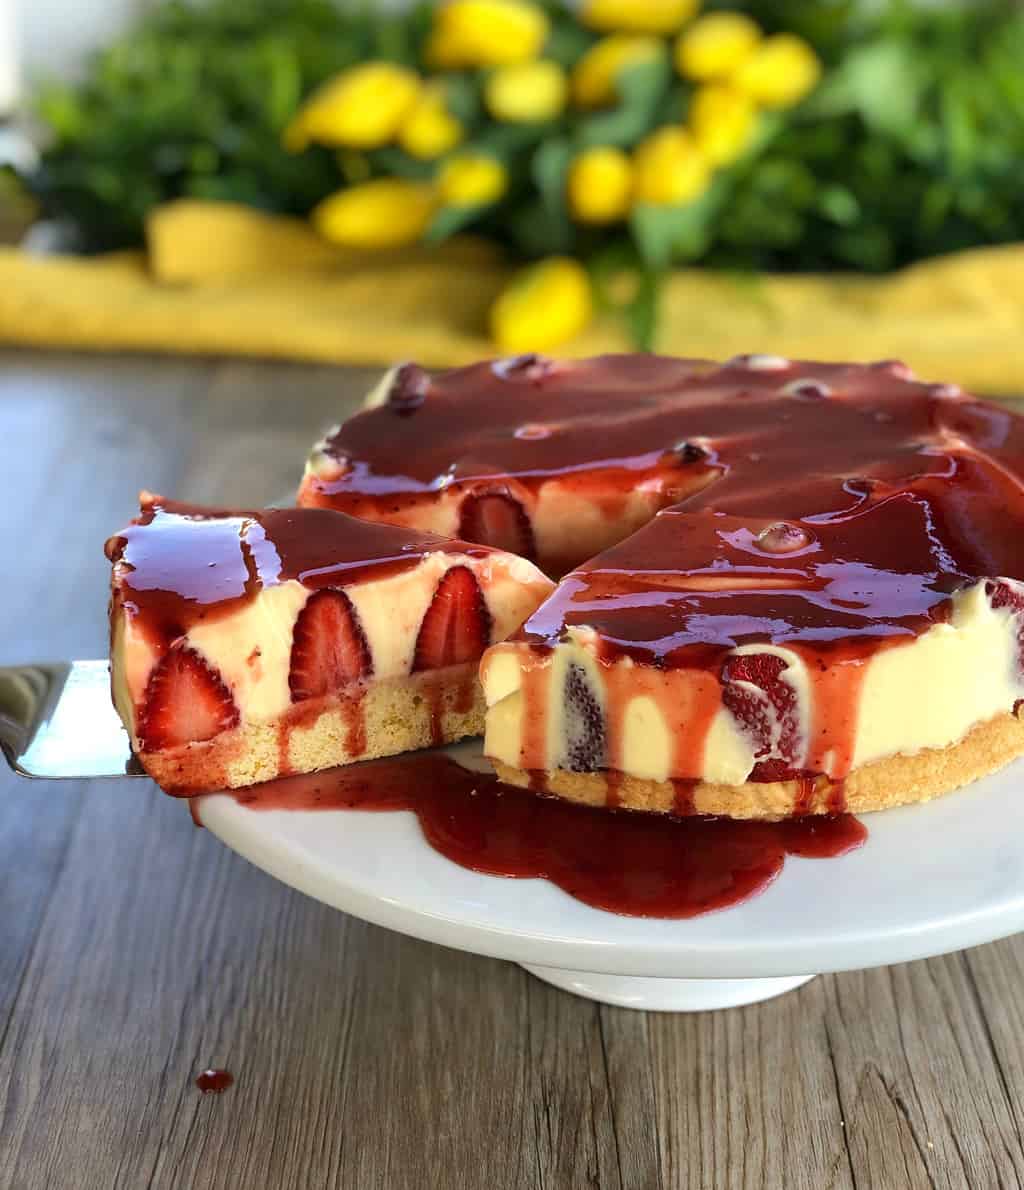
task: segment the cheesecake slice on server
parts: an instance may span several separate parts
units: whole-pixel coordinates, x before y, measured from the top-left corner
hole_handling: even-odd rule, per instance
[[[515,630],[553,586],[530,562],[498,550],[391,526],[369,524],[330,510],[296,509],[236,512],[183,505],[143,493],[141,515],[106,543],[113,566],[111,606],[111,669],[114,700],[141,763],[160,785],[172,792],[192,793],[227,788],[448,742],[483,731],[483,703],[476,670],[484,648]]]

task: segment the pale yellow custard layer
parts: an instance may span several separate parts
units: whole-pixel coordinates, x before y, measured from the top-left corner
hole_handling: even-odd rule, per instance
[[[700,752],[680,758],[680,734],[689,731],[687,707],[706,704],[707,683],[718,679],[704,670],[655,669],[624,658],[609,664],[599,660],[593,632],[576,628],[547,654],[512,641],[492,647],[483,657],[481,675],[487,706],[485,752],[490,758],[517,769],[553,770],[571,768],[568,753],[572,711],[563,695],[569,666],[579,666],[605,725],[607,766],[643,780],[662,781],[677,777],[737,786],[747,780],[756,761],[753,741],[720,698],[707,731],[693,733]],[[883,758],[950,746],[962,740],[974,726],[1012,709],[1024,695],[1017,637],[1019,619],[1009,607],[992,608],[983,581],[953,596],[950,620],[935,625],[921,635],[876,651],[864,661],[854,707],[852,759],[826,754],[820,770],[833,777]],[[788,663],[782,677],[796,691],[802,739],[809,741],[816,710],[804,658],[794,651],[767,645],[747,645],[734,652],[774,652]],[[765,759],[782,758],[774,743]],[[799,755],[791,767],[803,768]]]
[[[533,564],[511,555],[494,554],[481,558],[441,551],[425,555],[418,566],[378,579],[342,586],[355,610],[370,651],[373,681],[391,679],[410,674],[418,632],[441,578],[450,567],[463,566],[475,572],[491,617],[493,641],[500,641],[516,629],[552,589],[552,584]],[[245,605],[228,615],[192,625],[185,637],[186,644],[204,658],[219,675],[234,697],[242,725],[270,723],[286,712],[292,703],[289,678],[293,631],[297,619],[312,591],[295,579],[262,589]],[[112,671],[115,703],[134,740],[137,710],[141,707],[149,677],[161,654],[123,606],[113,624]]]

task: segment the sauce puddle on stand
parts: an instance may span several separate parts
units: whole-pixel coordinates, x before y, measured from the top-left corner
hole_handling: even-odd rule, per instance
[[[578,900],[604,910],[631,916],[686,918],[739,903],[764,890],[780,872],[788,855],[816,858],[839,857],[863,844],[867,830],[853,815],[808,816],[772,823],[697,816],[676,817],[579,806],[501,783],[494,775],[467,770],[444,753],[426,752],[285,778],[230,792],[240,804],[255,810],[308,810],[414,811],[430,846],[464,868],[498,876],[547,879]]]

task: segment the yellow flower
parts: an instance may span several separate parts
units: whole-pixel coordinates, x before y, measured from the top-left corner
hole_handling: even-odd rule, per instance
[[[315,229],[328,240],[345,246],[378,249],[400,247],[416,241],[425,231],[437,204],[433,190],[429,185],[395,178],[382,178],[342,190],[323,200],[314,210],[311,217]]]
[[[465,152],[453,156],[442,165],[437,178],[438,194],[445,205],[466,207],[487,205],[500,199],[507,189],[508,181],[507,171],[502,163],[491,155],[478,152]]]
[[[428,38],[424,53],[427,65],[440,70],[494,66],[528,61],[538,55],[548,36],[550,22],[542,9],[526,0],[451,0],[436,10],[433,28]]]
[[[616,81],[622,70],[657,57],[663,52],[663,43],[656,37],[640,35],[615,34],[599,40],[576,63],[572,76],[573,99],[580,108],[594,108],[610,104],[616,99]]]
[[[484,96],[489,112],[498,120],[523,123],[546,121],[558,116],[566,106],[567,82],[564,71],[560,64],[549,60],[506,65],[494,69],[485,83]]]
[[[567,257],[553,257],[524,269],[515,275],[494,303],[490,312],[491,333],[500,350],[509,353],[552,349],[577,335],[586,327],[592,317],[593,303],[590,282],[586,271],[578,261]]]
[[[709,83],[698,88],[691,99],[688,114],[689,128],[698,147],[713,166],[725,166],[740,157],[749,145],[757,114],[755,106],[747,95],[725,84]]]
[[[619,148],[608,146],[599,146],[585,150],[576,157],[570,166],[567,179],[567,191],[570,210],[577,220],[584,223],[599,224],[612,223],[624,217],[629,212],[633,181],[632,165],[627,154]]]
[[[752,53],[761,39],[761,29],[751,18],[739,12],[715,12],[700,18],[677,39],[675,50],[676,67],[681,75],[700,81],[722,77],[735,71]]]
[[[586,25],[601,32],[614,31],[660,34],[670,34],[675,32],[697,12],[701,0],[584,0],[579,18]]]
[[[803,39],[791,34],[778,34],[765,39],[750,57],[746,59],[732,77],[732,81],[758,104],[770,108],[787,108],[800,102],[816,86],[821,74],[821,64],[814,51]]]
[[[706,190],[710,180],[708,162],[690,134],[683,127],[665,126],[652,133],[638,145],[634,153],[634,197],[637,202],[661,205],[674,205],[686,203],[698,197]]]
[[[373,61],[352,67],[327,82],[313,94],[291,121],[284,133],[284,144],[290,152],[302,151],[312,140],[326,145],[370,149],[391,142],[417,98],[420,85],[418,77],[412,72],[394,63]]]
[[[462,138],[464,130],[459,120],[448,111],[445,101],[445,92],[443,83],[435,81],[424,86],[419,97],[399,131],[398,142],[407,153],[422,160],[434,159],[451,150]]]

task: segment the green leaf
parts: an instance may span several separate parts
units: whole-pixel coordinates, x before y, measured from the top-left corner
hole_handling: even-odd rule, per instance
[[[508,236],[515,250],[524,257],[535,258],[572,252],[575,246],[576,230],[568,220],[562,221],[549,219],[542,201],[538,198],[531,198],[510,212],[502,221],[503,232]]]
[[[861,209],[856,195],[845,186],[834,184],[822,188],[818,197],[818,207],[823,216],[834,223],[843,226],[853,224],[860,215]]]
[[[629,328],[634,347],[643,351],[650,351],[654,349],[663,276],[660,272],[648,270],[642,273],[636,295],[627,311]]]
[[[526,124],[489,124],[480,129],[473,137],[473,146],[507,161],[510,157],[532,149],[558,130],[559,124],[546,122]]]
[[[592,33],[579,25],[574,17],[565,18],[564,13],[561,19],[555,18],[552,24],[551,32],[543,52],[544,57],[558,62],[566,68],[571,68],[583,55],[596,39]]]
[[[941,109],[944,138],[951,172],[955,175],[965,175],[971,172],[976,158],[980,131],[975,125],[970,94],[960,86],[958,80],[951,80],[950,84],[941,92]]]
[[[423,236],[424,242],[436,244],[465,229],[479,219],[490,209],[490,205],[479,205],[475,206],[446,206],[437,211]]]
[[[852,49],[838,69],[807,102],[807,113],[826,118],[835,117],[846,112],[857,112],[871,130],[903,139],[911,137],[918,119],[928,76],[912,46],[895,40],[882,40]]]
[[[479,81],[475,75],[464,73],[453,73],[444,75],[445,105],[449,112],[464,125],[473,126],[480,117],[482,107]]]
[[[671,68],[667,54],[663,53],[647,61],[636,64],[622,71],[616,82],[621,101],[614,109],[584,118],[578,125],[577,138],[581,146],[607,145],[632,146],[653,126],[655,114],[671,80]]]
[[[673,247],[681,208],[648,204],[636,204],[631,213],[629,223],[640,256],[648,267],[654,269],[666,269],[672,263]]]
[[[386,146],[366,154],[374,173],[381,173],[415,181],[429,180],[435,172],[435,163],[416,158],[393,146]]]
[[[686,204],[670,205],[637,204],[631,213],[630,226],[641,257],[649,269],[663,270],[673,263],[685,263],[697,260],[705,253],[712,239],[715,216],[727,193],[726,180],[720,176],[704,195]]]
[[[569,218],[566,201],[566,176],[574,154],[573,147],[567,139],[558,138],[541,143],[531,158],[531,177],[539,193],[546,218],[557,223],[569,223]]]

